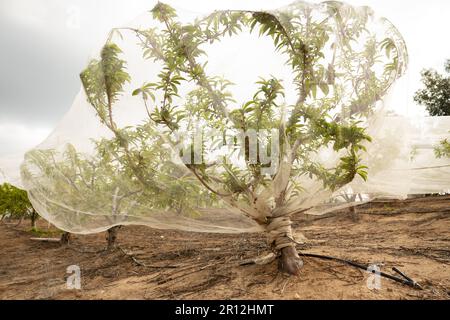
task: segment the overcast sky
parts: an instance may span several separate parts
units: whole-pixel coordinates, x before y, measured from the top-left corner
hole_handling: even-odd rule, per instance
[[[123,25],[141,13],[152,8],[155,2],[151,0],[0,0],[0,156],[15,153],[21,153],[42,141],[67,111],[80,88],[79,73],[87,63],[95,45],[102,41],[110,28]],[[412,95],[420,86],[420,69],[428,67],[441,69],[446,58],[450,58],[450,43],[448,34],[450,30],[450,0],[348,0],[350,4],[371,6],[378,14],[388,18],[396,25],[406,40],[410,56],[410,70],[407,80],[407,95],[404,108],[412,112],[419,112],[420,108],[413,104]],[[264,5],[264,1],[226,0],[217,1],[199,0],[165,0],[170,4],[193,11],[206,12],[216,9],[238,8],[267,9],[274,8],[291,3],[293,0],[276,0]]]

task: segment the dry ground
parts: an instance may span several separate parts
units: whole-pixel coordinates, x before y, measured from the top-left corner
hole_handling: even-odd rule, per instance
[[[305,257],[301,276],[289,277],[278,272],[276,262],[263,266],[256,265],[240,266],[241,261],[267,252],[264,235],[258,234],[226,235],[154,230],[143,226],[123,227],[120,231],[118,240],[122,249],[133,256],[136,260],[119,249],[112,252],[102,251],[105,244],[105,234],[75,236],[69,248],[55,243],[43,243],[30,240],[31,235],[26,226],[0,225],[0,299],[450,299],[450,196],[400,201],[378,201],[358,207],[355,216],[345,210],[318,217],[302,215],[295,217],[295,231],[302,232],[307,242],[297,248],[303,252],[324,254],[368,264],[381,263],[381,271],[392,273],[391,269],[395,266],[422,285],[424,290],[417,290],[383,278],[380,290],[369,290],[366,284],[369,273],[337,262]],[[80,266],[82,277],[82,290],[70,290],[66,288],[67,267],[74,264]],[[48,225],[41,220],[41,229]]]

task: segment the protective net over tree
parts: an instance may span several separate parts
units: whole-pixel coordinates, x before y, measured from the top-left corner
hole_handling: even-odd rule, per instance
[[[395,115],[395,106],[388,106],[383,102],[395,80],[405,73],[408,58],[405,43],[396,28],[388,20],[376,17],[369,7],[356,8],[339,2],[332,1],[318,4],[298,2],[278,10],[264,12],[242,11],[219,11],[203,16],[181,11],[160,3],[129,26],[112,30],[106,42],[98,54],[81,73],[82,89],[69,112],[47,140],[27,154],[21,169],[22,181],[39,213],[60,228],[75,233],[99,232],[116,225],[136,224],[191,231],[233,233],[267,231],[274,249],[282,251],[294,245],[290,216],[307,211],[321,213],[341,205],[351,205],[380,196],[403,197],[413,193],[435,193],[449,190],[449,158],[436,158],[432,148],[448,135],[449,118],[431,118],[418,122]]]

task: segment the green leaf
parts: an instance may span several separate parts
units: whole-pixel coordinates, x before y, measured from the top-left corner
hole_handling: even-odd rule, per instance
[[[368,175],[366,171],[357,171],[357,173],[363,180],[367,182],[368,178]]]
[[[317,86],[316,84],[312,84],[311,86],[311,90],[312,96],[315,100],[316,99],[317,93]]]
[[[329,86],[327,84],[323,83],[321,83],[320,86],[320,88],[324,95],[327,96],[329,93]]]

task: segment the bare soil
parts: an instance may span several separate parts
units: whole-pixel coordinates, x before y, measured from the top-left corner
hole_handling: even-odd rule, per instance
[[[119,249],[111,251],[102,250],[106,247],[105,233],[92,235],[73,235],[70,246],[62,246],[57,243],[32,241],[27,221],[20,226],[0,224],[0,299],[450,299],[450,195],[397,201],[377,201],[357,207],[355,213],[343,210],[322,216],[296,215],[294,226],[299,238],[306,242],[298,247],[299,252],[329,255],[365,264],[379,264],[383,272],[394,274],[391,267],[396,267],[423,286],[422,291],[382,278],[380,289],[369,290],[367,283],[370,273],[339,262],[304,257],[304,266],[299,277],[288,276],[278,272],[276,261],[266,265],[239,265],[244,260],[269,253],[264,234],[250,234],[232,235],[191,233],[168,230],[156,230],[143,226],[121,227],[118,236]],[[71,265],[78,265],[81,269],[81,290],[69,290],[66,285],[67,269]],[[38,225],[42,230],[48,226],[42,219]]]

